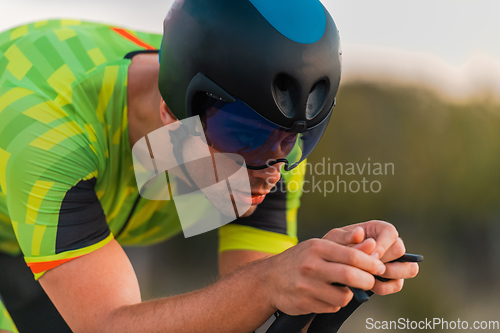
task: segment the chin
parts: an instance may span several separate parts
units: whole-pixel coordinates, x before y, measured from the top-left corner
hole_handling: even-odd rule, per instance
[[[257,207],[257,205],[252,205],[248,211],[242,215],[238,216],[241,218],[247,217],[253,214],[255,211]]]

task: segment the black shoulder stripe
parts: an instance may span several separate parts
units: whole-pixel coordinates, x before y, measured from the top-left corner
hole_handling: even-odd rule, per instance
[[[104,212],[95,192],[94,187],[97,179],[93,179],[79,182],[67,192],[62,203],[59,215],[57,235],[56,238],[56,254],[63,252],[83,248],[95,244],[109,236],[110,232]]]
[[[135,51],[129,52],[129,53],[125,55],[124,59],[132,59],[135,55],[139,54],[148,53],[159,53],[159,50],[137,50],[139,51]]]

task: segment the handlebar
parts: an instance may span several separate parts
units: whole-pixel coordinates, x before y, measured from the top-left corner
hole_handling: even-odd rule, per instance
[[[336,333],[348,318],[358,307],[369,299],[374,293],[370,291],[366,291],[356,288],[349,287],[353,293],[354,297],[347,306],[341,309],[336,313],[318,314],[313,313],[304,315],[292,316],[286,314],[279,311],[276,319],[265,333],[300,333],[303,328],[313,319],[307,333]],[[422,255],[407,253],[392,262],[422,262],[424,258]],[[386,283],[389,279],[378,276],[374,277],[381,281]],[[339,286],[346,286],[338,283],[332,283],[332,285]]]

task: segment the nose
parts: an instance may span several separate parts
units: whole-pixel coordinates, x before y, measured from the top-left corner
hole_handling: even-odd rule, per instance
[[[278,131],[268,138],[270,142],[274,142],[272,146],[266,146],[267,151],[263,155],[260,159],[262,161],[269,161],[281,159],[286,158],[291,152],[296,145],[298,136],[295,133],[281,132]],[[282,163],[279,164],[281,167]]]
[[[266,181],[266,183],[272,187],[278,182],[281,176],[281,170],[283,163],[278,163],[264,169],[258,170],[250,170],[253,177],[262,179]]]

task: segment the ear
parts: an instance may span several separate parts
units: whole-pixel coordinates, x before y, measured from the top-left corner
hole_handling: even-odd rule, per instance
[[[178,120],[173,114],[166,104],[162,97],[160,107],[160,114],[162,121],[164,125],[168,125]]]

